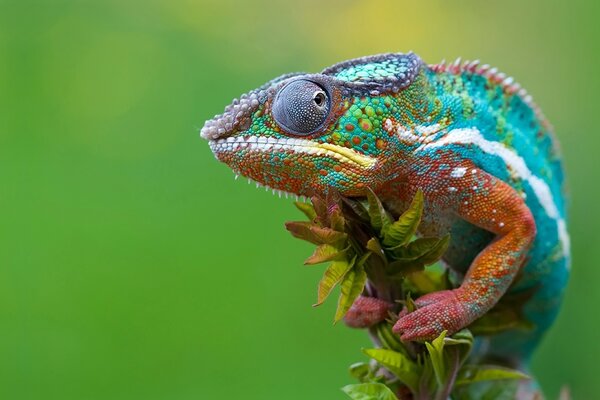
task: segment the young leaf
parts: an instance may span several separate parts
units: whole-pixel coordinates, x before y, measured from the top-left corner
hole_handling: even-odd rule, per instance
[[[440,238],[430,237],[419,238],[411,242],[404,246],[400,245],[391,250],[395,260],[408,261],[419,260],[425,264],[429,264],[437,261],[446,250],[449,243],[449,235]]]
[[[297,208],[311,221],[313,221],[317,216],[314,207],[310,204],[298,201],[294,202],[294,203]]]
[[[405,301],[405,305],[408,313],[410,313],[416,310],[416,305],[412,297],[410,292],[409,291],[406,295]]]
[[[418,190],[413,199],[407,211],[405,211],[384,233],[384,237],[383,244],[389,247],[393,247],[406,244],[416,232],[418,226],[422,217],[424,200],[422,191]]]
[[[345,219],[338,205],[335,205],[333,209],[331,210],[330,215],[330,227],[335,230],[337,231],[344,232],[345,230]]]
[[[386,270],[390,279],[403,279],[408,275],[413,273],[422,271],[425,267],[424,264],[417,260],[413,261],[393,261],[388,264]]]
[[[350,308],[356,299],[363,291],[367,279],[367,275],[363,264],[359,262],[344,275],[341,285],[341,292],[338,301],[338,303],[334,321],[336,323],[343,318],[346,313]]]
[[[422,357],[418,355],[418,362],[422,365],[418,383],[418,390],[416,398],[421,399],[433,399],[436,391],[436,383],[431,360],[429,357],[423,356]]]
[[[474,339],[472,333],[468,329],[464,329],[449,337],[444,338],[444,346],[455,346],[458,348],[459,356],[459,360],[461,364],[466,360],[470,353],[472,348]]]
[[[378,239],[373,237],[373,238],[369,239],[366,245],[366,248],[372,252],[380,258],[385,262],[387,262],[387,258],[386,257],[383,249],[380,244]]]
[[[485,381],[506,380],[512,380],[531,379],[529,376],[519,371],[497,366],[479,365],[472,365],[463,367],[455,383],[456,386],[465,385],[477,382]]]
[[[491,385],[486,391],[479,396],[481,400],[513,400],[517,398],[518,384],[516,381],[494,381]],[[543,398],[541,395],[537,398]]]
[[[360,258],[357,263],[358,266],[364,267],[366,262],[372,254],[371,252],[365,252]]]
[[[439,240],[430,250],[420,257],[417,260],[425,265],[430,265],[438,261],[445,253],[449,245],[450,241],[450,235],[446,235],[439,239]]]
[[[363,383],[359,384],[347,385],[341,389],[353,400],[398,400],[397,398],[390,388],[381,383]]]
[[[371,369],[368,363],[362,362],[358,362],[353,364],[349,367],[349,371],[352,376],[360,382],[364,382],[368,381],[371,374]]]
[[[324,226],[329,226],[329,221],[327,209],[327,205],[325,199],[318,196],[312,196],[311,201],[317,217],[318,222]]]
[[[317,306],[323,303],[329,295],[333,289],[352,268],[356,259],[356,255],[349,261],[343,260],[337,261],[333,261],[326,270],[318,286],[318,298],[317,303],[312,306]]]
[[[323,244],[318,246],[310,257],[305,260],[304,265],[312,265],[335,260],[339,261],[341,260],[345,260],[347,256],[348,247],[342,250],[337,249],[337,248],[327,244]]]
[[[391,220],[379,199],[371,189],[368,189],[367,196],[369,207],[368,211],[372,227],[374,228],[383,235],[387,230],[391,224]]]
[[[410,388],[413,393],[417,390],[421,370],[419,365],[403,354],[389,349],[363,349],[363,352],[368,356],[372,358],[395,375],[403,383]]]
[[[444,357],[444,339],[447,331],[443,331],[438,337],[431,342],[425,342],[426,347],[429,353],[436,379],[437,383],[442,388],[446,379],[446,365]]]
[[[377,335],[382,345],[382,347],[399,352],[406,356],[409,356],[405,348],[398,335],[392,332],[392,327],[389,323],[384,321],[385,322],[380,323],[375,327]]]
[[[446,283],[444,274],[434,270],[428,270],[409,274],[404,282],[406,288],[419,294],[424,294],[449,289]]]
[[[330,244],[334,246],[338,246],[344,243],[347,237],[346,233],[339,232],[326,227],[321,227],[313,223],[302,221],[285,222],[286,228],[293,236],[303,240],[305,240],[317,245],[324,244]]]

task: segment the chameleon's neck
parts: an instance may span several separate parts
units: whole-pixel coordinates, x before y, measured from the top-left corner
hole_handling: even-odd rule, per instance
[[[421,150],[425,145],[441,138],[459,122],[456,118],[463,118],[462,109],[468,101],[461,99],[461,91],[451,77],[446,74],[441,74],[424,65],[411,85],[398,93],[382,99],[386,103],[391,101],[391,113],[383,116],[380,122],[384,133],[380,136],[388,139],[385,152],[380,156],[380,162],[377,166],[377,176],[381,179],[372,187],[378,194],[395,199],[404,193],[409,193],[415,188],[415,177],[426,174],[426,170],[436,163],[431,163],[430,154]]]
[[[381,183],[387,187],[390,182],[405,182],[408,175],[412,174],[420,163],[419,158],[416,153],[431,135],[435,135],[437,131],[445,128],[449,122],[449,114],[447,106],[437,93],[437,77],[427,66],[423,66],[421,71],[410,86],[393,96],[394,107],[391,114],[383,116],[380,127],[388,134],[381,135],[390,139],[381,163],[378,165],[380,176],[386,176],[385,181]]]

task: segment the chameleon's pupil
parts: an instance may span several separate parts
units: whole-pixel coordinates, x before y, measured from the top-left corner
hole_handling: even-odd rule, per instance
[[[297,136],[305,136],[314,133],[320,129],[328,117],[330,108],[330,103],[328,94],[319,84],[305,79],[299,79],[289,83],[279,91],[273,103],[272,114],[276,122],[284,131]]]
[[[317,105],[320,106],[324,103],[325,99],[325,97],[323,93],[321,92],[319,92],[315,94],[315,96],[314,100]]]

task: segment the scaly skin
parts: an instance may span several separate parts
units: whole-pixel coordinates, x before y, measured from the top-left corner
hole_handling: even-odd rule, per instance
[[[320,74],[291,74],[276,79],[242,97],[204,126],[200,135],[208,140],[216,158],[230,166],[234,171],[274,190],[301,195],[326,192],[331,186],[347,196],[363,196],[368,186],[395,212],[401,213],[419,188],[425,194],[425,212],[419,234],[424,236],[451,233],[452,243],[443,258],[448,267],[465,276],[457,289],[429,294],[416,300],[417,310],[409,314],[403,312],[393,330],[404,340],[422,340],[435,338],[444,330],[454,333],[485,314],[509,290],[516,293],[536,289],[523,309],[525,317],[536,326],[532,331],[509,331],[492,338],[488,354],[502,356],[518,364],[526,362],[541,336],[555,318],[568,276],[569,240],[566,230],[563,175],[559,153],[549,125],[530,97],[510,78],[478,62],[426,65],[415,54],[386,54],[347,61],[326,69]],[[352,310],[351,326],[366,326],[374,322],[372,316],[386,314],[376,310],[376,303],[361,299]],[[361,302],[371,307],[361,312]]]

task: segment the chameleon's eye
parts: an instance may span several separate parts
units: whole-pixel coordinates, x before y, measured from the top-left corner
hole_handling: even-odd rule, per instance
[[[320,128],[327,118],[330,108],[330,103],[329,96],[323,88],[314,82],[306,80],[296,80],[283,87],[278,93],[273,103],[272,112],[275,121],[287,131],[293,134],[301,136],[305,136],[315,132]]]

